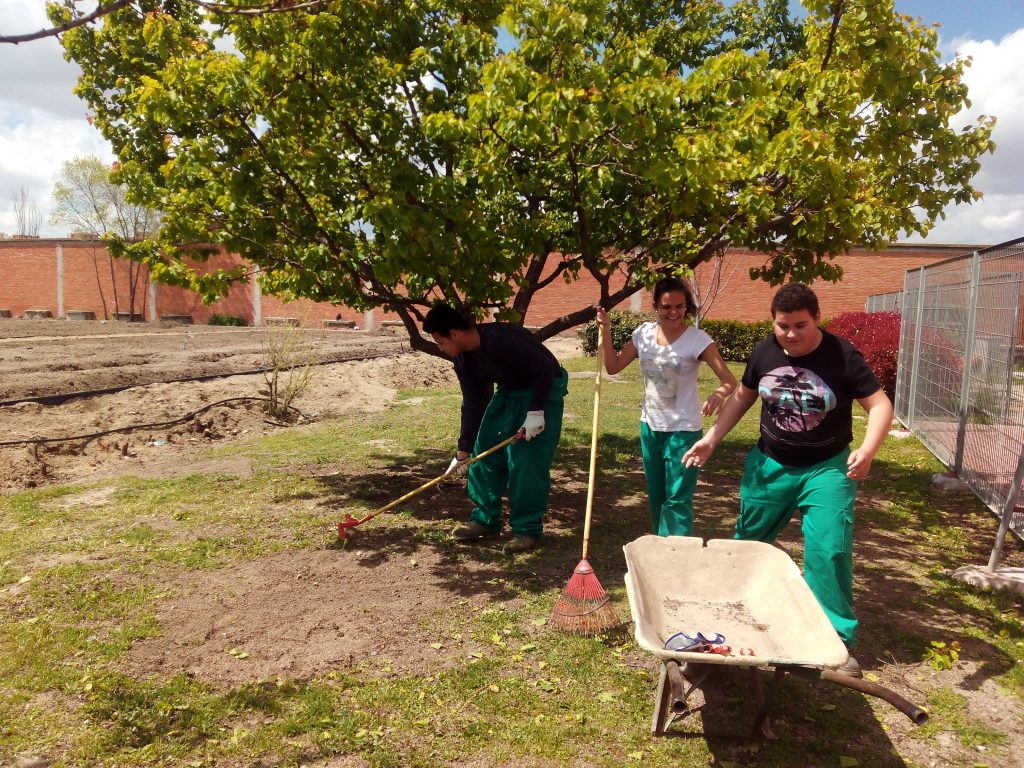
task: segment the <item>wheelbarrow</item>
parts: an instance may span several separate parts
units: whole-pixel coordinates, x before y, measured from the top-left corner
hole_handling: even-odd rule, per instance
[[[779,548],[763,542],[718,539],[708,540],[706,547],[702,538],[645,535],[623,546],[628,570],[624,580],[638,646],[659,658],[661,667],[652,722],[652,735],[662,735],[674,719],[690,713],[688,699],[718,667],[748,668],[757,706],[751,735],[774,738],[768,717],[772,696],[780,680],[788,673],[844,686],[888,701],[918,725],[927,721],[928,714],[896,693],[877,684],[834,672],[848,659],[848,652],[791,558]],[[758,670],[774,668],[774,677],[766,690]]]

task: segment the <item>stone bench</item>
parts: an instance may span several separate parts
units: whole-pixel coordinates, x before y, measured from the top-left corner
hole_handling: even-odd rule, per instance
[[[65,315],[65,319],[69,321],[92,321],[96,320],[96,315],[94,311],[84,310],[68,310]]]
[[[297,327],[301,324],[299,318],[279,317],[267,317],[264,321],[265,325],[270,326],[288,326]]]
[[[141,313],[115,312],[114,317],[115,321],[136,322],[143,322],[143,317]]]
[[[334,320],[326,319],[322,321],[325,328],[334,329],[342,328],[343,329],[353,329],[357,328],[355,321],[349,320]]]
[[[8,309],[0,309],[0,318],[12,318],[12,311]]]
[[[160,317],[161,322],[183,325],[189,325],[193,324],[193,317],[189,314],[167,314]]]
[[[53,318],[53,314],[51,310],[37,309],[29,309],[24,311],[23,318],[26,319],[48,319]]]

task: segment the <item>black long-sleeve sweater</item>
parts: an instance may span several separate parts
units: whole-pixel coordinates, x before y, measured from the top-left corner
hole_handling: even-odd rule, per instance
[[[455,369],[462,391],[461,429],[457,450],[468,452],[472,451],[483,415],[496,384],[511,390],[533,389],[528,410],[542,410],[549,394],[553,380],[560,372],[560,366],[553,354],[529,331],[521,326],[502,323],[490,323],[477,326],[480,337],[480,346],[476,351],[460,353],[455,360]]]

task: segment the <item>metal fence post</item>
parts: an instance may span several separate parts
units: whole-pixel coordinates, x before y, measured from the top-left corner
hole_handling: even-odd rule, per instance
[[[968,320],[960,394],[958,430],[956,440],[953,470],[959,477],[962,469],[966,428],[969,412],[969,404],[971,376],[975,341],[977,308],[980,278],[980,255],[976,250],[972,255],[969,274],[970,274],[968,307]]]
[[[990,557],[988,568],[991,572],[998,567],[1006,534],[1010,526],[1011,519],[1015,511],[1017,501],[1024,478],[1024,450],[1022,450],[1017,465],[1016,470],[1003,507],[996,539]]]
[[[921,351],[921,333],[923,318],[924,293],[926,277],[926,267],[921,267],[917,290],[917,301],[915,323],[915,334],[911,367],[908,409],[908,422],[907,427],[912,430],[916,429],[916,397],[919,381],[919,366]]]
[[[1013,396],[1014,369],[1016,350],[1021,296],[1022,280],[1019,274],[1015,282],[1016,292],[1014,299],[1014,309],[1011,330],[1009,336],[1007,356],[1007,371],[1005,393],[1003,400],[1001,419],[1004,423],[1009,421],[1009,410]]]

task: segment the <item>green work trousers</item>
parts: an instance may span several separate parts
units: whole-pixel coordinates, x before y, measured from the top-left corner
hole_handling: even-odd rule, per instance
[[[543,528],[543,516],[547,509],[551,483],[550,470],[555,450],[559,440],[568,376],[564,370],[555,379],[544,407],[545,430],[528,442],[522,438],[469,467],[468,493],[475,506],[469,517],[494,534],[500,533],[502,525],[502,498],[507,489],[509,506],[509,525],[513,533],[539,538]],[[533,390],[510,390],[499,386],[485,410],[474,447],[474,454],[481,453],[518,432],[526,418]]]
[[[845,645],[852,649],[855,644],[858,622],[853,610],[852,547],[856,482],[846,477],[849,449],[825,461],[806,467],[786,467],[768,457],[755,447],[747,457],[740,490],[741,510],[736,525],[735,538],[773,543],[798,508],[803,513],[802,529],[804,541],[804,578]]]
[[[703,431],[685,431],[667,432],[651,430],[647,423],[641,421],[641,449],[648,490],[652,533],[662,536],[690,536],[693,529],[693,496],[699,472],[697,467],[688,468],[682,465],[682,457],[690,447],[702,437]]]

